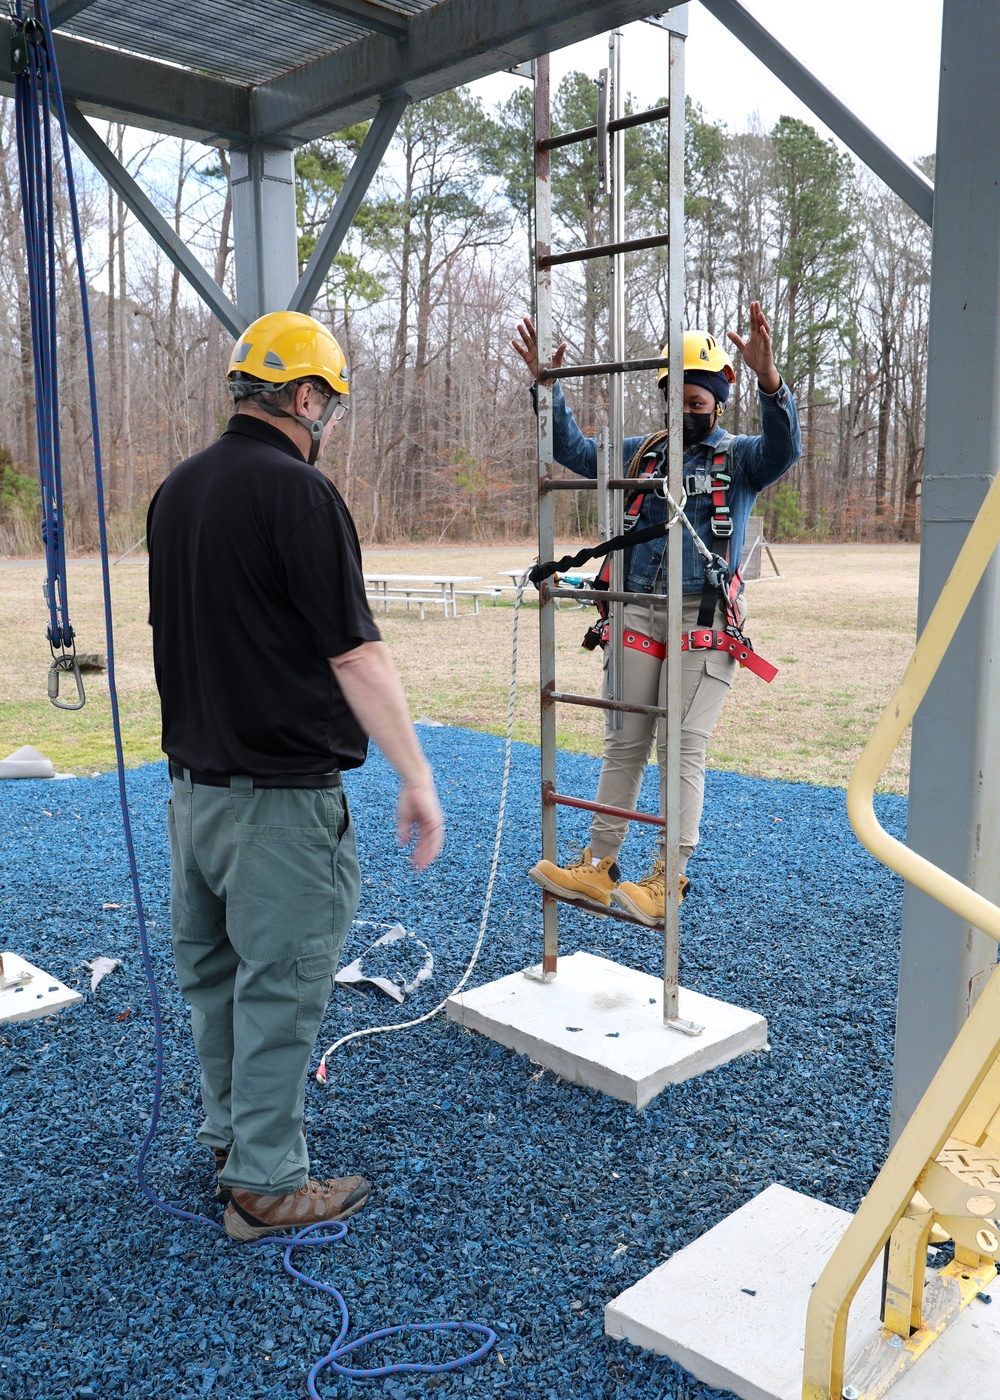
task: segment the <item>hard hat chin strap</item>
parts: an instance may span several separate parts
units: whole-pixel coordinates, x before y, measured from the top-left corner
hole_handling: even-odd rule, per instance
[[[291,412],[285,409],[271,408],[270,411],[292,419],[304,427],[310,433],[310,446],[307,460],[310,465],[315,465],[322,441],[324,431],[339,402],[339,397],[338,393],[332,393],[321,417],[317,419],[311,419]]]

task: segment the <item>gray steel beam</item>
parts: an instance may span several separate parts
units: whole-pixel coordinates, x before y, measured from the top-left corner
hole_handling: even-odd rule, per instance
[[[902,159],[861,121],[797,59],[779,43],[735,0],[702,0],[703,6],[728,29],[882,180],[930,226],[934,203],[934,187],[917,168]]]
[[[334,13],[349,21],[376,33],[382,34],[397,40],[405,37],[408,30],[409,16],[386,5],[369,0],[307,0],[307,2]],[[91,0],[76,0],[77,3],[91,3]]]
[[[234,252],[237,304],[249,322],[264,314],[286,307],[294,294],[298,277],[296,214],[293,153],[287,149],[257,142],[245,147],[232,147],[230,155],[230,181],[232,193]]]
[[[1000,9],[995,0],[944,0],[930,296],[930,331],[922,508],[918,627],[923,628],[997,468],[1000,437],[1000,145],[994,137],[1000,126]],[[913,723],[907,844],[992,901],[1000,895],[1000,584],[994,557]],[[963,1024],[998,957],[995,943],[909,885],[904,893],[891,1131],[895,1140]]]
[[[64,33],[55,34],[56,55],[65,98],[86,114],[197,140],[248,141],[250,132],[250,89],[133,54],[82,41]],[[0,94],[13,94],[13,76],[10,69],[10,23],[6,18],[0,19]]]
[[[253,97],[254,133],[261,139],[273,140],[279,133],[302,142],[373,116],[378,104],[387,97],[405,93],[413,102],[633,21],[676,7],[661,0],[441,0],[436,6],[412,15],[406,40],[399,44],[379,35],[368,36],[256,88]]]
[[[96,0],[61,0],[61,3],[55,3],[49,7],[49,16],[50,24],[53,30],[69,22],[84,10],[94,4]]]
[[[248,323],[245,319],[157,209],[79,110],[72,103],[66,103],[67,124],[74,142],[98,169],[110,185],[121,197],[141,224],[226,328],[237,338]]]
[[[386,100],[380,106],[354,161],[317,244],[289,303],[289,309],[308,313],[318,296],[324,281],[387,149],[408,103],[406,96],[398,96]]]

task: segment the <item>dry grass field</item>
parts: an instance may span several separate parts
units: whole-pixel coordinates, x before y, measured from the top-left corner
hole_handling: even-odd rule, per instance
[[[780,668],[769,687],[747,672],[739,676],[709,748],[710,766],[765,777],[842,786],[872,726],[899,678],[913,647],[916,610],[918,550],[915,546],[780,546],[774,553],[783,577],[748,584],[749,632],[758,651]],[[59,713],[46,700],[47,651],[41,562],[0,561],[0,757],[27,742],[42,750],[62,771],[101,772],[114,764],[106,677],[88,676],[88,705],[79,713]],[[512,607],[510,594],[499,606],[482,601],[478,618],[464,599],[464,615],[445,621],[439,609],[428,608],[425,621],[396,601],[379,623],[393,651],[415,716],[501,734],[506,722]],[[127,559],[112,569],[122,721],[127,762],[136,764],[161,758],[145,604],[146,560]],[[477,574],[485,584],[501,583],[497,570],[524,566],[535,552],[529,544],[519,547],[371,550],[364,557],[369,572]],[[600,686],[600,659],[579,646],[593,611],[566,607],[557,613],[557,683],[561,689],[594,694]],[[99,568],[94,560],[69,564],[70,601],[80,651],[105,650]],[[516,738],[537,743],[537,610],[530,599],[521,617]],[[557,736],[562,747],[599,754],[602,718],[594,711],[560,706]],[[904,742],[894,757],[882,783],[886,791],[906,792],[909,753]]]

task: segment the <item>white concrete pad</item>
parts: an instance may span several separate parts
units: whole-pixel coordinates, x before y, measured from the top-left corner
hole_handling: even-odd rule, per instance
[[[448,1017],[528,1057],[571,1082],[596,1089],[641,1109],[668,1084],[682,1082],[767,1044],[767,1024],[763,1016],[683,988],[679,989],[679,1016],[705,1027],[698,1037],[690,1037],[662,1023],[662,980],[582,951],[559,959],[557,977],[545,985],[518,972],[447,1000]]]
[[[674,1359],[703,1383],[733,1392],[743,1400],[801,1400],[805,1323],[810,1291],[851,1218],[850,1214],[774,1184],[605,1306],[605,1333]],[[1000,1369],[1000,1308],[973,1301],[938,1341],[892,1387],[890,1400],[995,1400]],[[880,1329],[881,1257],[858,1290],[849,1317],[845,1375],[850,1383],[851,1363]]]
[[[83,1000],[82,994],[65,986],[59,980],[27,962],[12,952],[4,951],[2,955],[5,979],[16,977],[20,974],[28,974],[28,980],[13,986],[0,987],[0,1022],[25,1020],[48,1015]]]

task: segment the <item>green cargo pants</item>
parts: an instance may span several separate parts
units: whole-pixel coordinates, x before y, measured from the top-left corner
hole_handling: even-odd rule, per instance
[[[175,777],[168,815],[171,856],[171,915],[174,958],[181,992],[190,1006],[193,1036],[200,1065],[204,1121],[197,1136],[206,1146],[232,1148],[221,1180],[230,1187],[273,1196],[297,1190],[307,1179],[309,1160],[301,1124],[309,1060],[347,933],[359,903],[360,875],[353,827],[343,789],[255,789],[251,777],[234,776],[227,788],[192,783]]]

